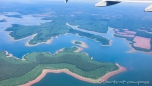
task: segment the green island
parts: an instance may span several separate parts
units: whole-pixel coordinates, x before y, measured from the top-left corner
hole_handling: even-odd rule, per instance
[[[83,44],[79,41],[76,41],[73,43],[78,44]]]
[[[119,67],[114,63],[96,62],[98,61],[92,60],[91,60],[89,56],[82,52],[74,52],[79,48],[75,47],[71,47],[73,48],[64,48],[63,51],[61,51],[55,54],[52,54],[48,52],[35,52],[24,55],[25,56],[21,59],[14,58],[13,56],[11,57],[7,57],[9,56],[5,53],[7,52],[0,52],[0,80],[1,86],[5,85],[6,86],[15,86],[27,83],[28,82],[35,79],[36,78],[42,73],[42,70],[47,69],[57,70],[60,69],[67,69],[73,73],[74,73],[81,76],[86,78],[97,79],[103,76],[108,73],[119,69]]]
[[[72,40],[71,43],[75,45],[77,45],[83,48],[88,48],[88,46],[85,42],[76,40]]]
[[[47,42],[51,39],[57,36],[66,34],[67,33],[78,34],[80,36],[84,36],[88,38],[93,39],[100,42],[103,45],[108,45],[110,44],[108,39],[101,36],[96,35],[92,34],[79,31],[73,29],[66,25],[65,24],[64,22],[52,21],[53,22],[42,23],[44,24],[33,26],[27,26],[15,24],[12,25],[12,27],[6,29],[6,31],[11,31],[9,35],[15,39],[13,40],[17,40],[25,38],[31,36],[33,36],[33,38],[29,41],[28,42],[29,45],[36,45],[42,43]]]

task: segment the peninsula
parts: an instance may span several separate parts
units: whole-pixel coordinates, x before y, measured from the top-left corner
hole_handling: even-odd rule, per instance
[[[40,25],[30,26],[26,26],[17,24],[13,24],[12,27],[7,28],[5,31],[9,31],[11,33],[9,34],[13,39],[14,40],[19,40],[24,39],[28,37],[31,37],[31,39],[24,44],[27,46],[34,46],[44,43],[48,44],[51,43],[52,40],[58,36],[63,35],[67,33],[78,34],[79,36],[83,36],[89,38],[93,40],[98,41],[103,45],[109,45],[109,43],[110,39],[109,41],[108,39],[101,36],[98,36],[94,34],[91,34],[89,33],[76,30],[75,30],[63,23],[61,22],[54,21],[50,22],[44,23]]]
[[[68,74],[80,80],[93,83],[100,83],[105,80],[114,75],[124,71],[126,70],[125,68],[115,63],[102,62],[98,62],[94,60],[91,60],[91,57],[90,57],[83,52],[78,52],[78,47],[73,47],[71,48],[65,48],[58,51],[57,53],[53,54],[52,54],[48,52],[35,52],[24,55],[23,58],[25,60],[14,58],[13,56],[9,57],[8,56],[9,53],[7,52],[0,52],[0,68],[1,66],[0,75],[0,82],[1,84],[5,84],[5,86],[14,86],[21,85],[25,86],[27,85],[29,86],[41,80],[46,74],[50,72],[55,73],[59,73],[63,72]]]

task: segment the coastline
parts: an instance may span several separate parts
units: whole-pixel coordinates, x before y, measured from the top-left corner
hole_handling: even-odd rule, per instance
[[[81,29],[77,31],[79,31],[83,32],[92,34],[96,35],[106,38],[108,38],[103,35],[108,33],[109,32],[105,33],[101,33],[93,31],[86,30],[84,29],[78,28],[79,26],[80,25],[74,26],[73,26],[68,23],[65,24],[73,29],[76,30],[78,29],[74,29],[75,28]],[[100,43],[102,47],[103,46],[111,46],[112,44],[112,40],[107,39],[109,40],[109,44],[108,45],[104,45]],[[79,37],[83,37],[88,38],[84,36],[81,36],[77,33],[75,34]],[[94,40],[96,42],[101,42],[96,40],[97,39],[87,38],[89,39]],[[108,29],[109,31],[109,26]],[[112,29],[114,29],[113,27]],[[83,30],[84,31],[82,31],[82,30]]]
[[[104,45],[100,44],[102,46],[112,46],[112,42],[114,41],[110,40],[108,45]]]
[[[29,40],[25,43],[25,46],[32,47],[32,46],[36,46],[42,44],[46,43],[44,44],[50,44],[53,40],[54,38],[58,38],[58,37],[63,35],[67,35],[69,33],[64,33],[66,34],[61,34],[57,36],[53,37],[52,37],[45,42],[41,42],[33,45],[29,44],[29,41],[33,39],[37,34],[32,35],[21,39],[16,40],[12,37],[9,35],[9,38],[10,36],[13,41],[18,41],[23,40],[29,38],[31,39]]]
[[[77,47],[78,49],[73,52],[80,52],[84,49],[83,48]]]
[[[58,54],[58,53],[63,51],[65,49],[63,48],[58,50],[53,54]]]
[[[130,49],[131,50],[126,51],[126,53],[130,53],[139,52],[146,54],[152,54],[152,51],[148,52],[136,50],[131,46],[133,45],[129,43],[133,41],[129,41],[125,38],[116,37],[116,38],[120,39],[124,39],[122,40],[126,41],[127,44]],[[114,34],[113,36],[115,37]]]
[[[88,48],[88,46],[85,42],[76,40],[72,40],[71,43],[79,46],[83,48]],[[77,44],[75,43],[76,41],[81,42],[81,44]]]
[[[38,43],[34,45],[29,44],[29,41],[33,39],[37,34],[35,34],[31,36],[32,38],[24,44],[26,45],[24,46],[36,46],[40,44],[47,43],[45,44],[50,44],[53,40],[53,38],[51,38],[48,40],[46,41],[48,42],[44,42]]]
[[[152,54],[152,51],[147,51],[149,52],[143,51],[142,51],[134,49],[132,44],[129,44],[134,42],[132,41],[130,41],[125,38],[114,36],[114,35],[113,33],[113,37],[115,37],[119,39],[124,39],[122,40],[126,41],[127,44],[130,49],[129,51],[126,51],[126,53],[130,53],[139,52],[146,54]],[[127,30],[129,29],[125,29],[123,30]],[[116,30],[118,29],[113,29]],[[138,48],[140,48],[139,46]],[[147,31],[147,33],[148,33],[148,32]]]
[[[28,83],[20,85],[21,86],[30,86],[38,82],[43,78],[47,75],[45,74],[52,73],[65,73],[72,76],[73,77],[80,80],[91,83],[101,83],[107,80],[111,77],[119,73],[123,72],[127,70],[125,67],[121,66],[117,63],[116,64],[117,67],[118,65],[119,69],[108,73],[101,77],[102,78],[97,79],[93,79],[84,77],[79,75],[72,72],[67,69],[60,69],[56,70],[50,69],[44,69],[40,75],[35,79],[31,81],[28,82]]]

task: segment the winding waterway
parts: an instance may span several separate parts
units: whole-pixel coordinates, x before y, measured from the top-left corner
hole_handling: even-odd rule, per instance
[[[113,30],[112,28],[109,28],[109,30],[107,34],[103,34],[101,35],[113,41],[111,46],[101,46],[99,42],[95,42],[94,40],[88,39],[84,37],[78,37],[78,36],[74,34],[70,34],[59,36],[58,38],[54,38],[51,44],[41,44],[37,46],[30,46],[32,47],[25,46],[25,44],[29,39],[30,41],[31,37],[28,37],[28,38],[16,41],[13,41],[9,35],[8,36],[8,32],[6,32],[3,30],[11,24],[11,22],[7,22],[6,26],[2,25],[2,23],[0,23],[1,25],[0,27],[4,29],[0,29],[0,41],[1,39],[0,46],[0,50],[3,51],[7,51],[12,54],[16,57],[21,58],[24,54],[32,52],[49,52],[54,53],[58,50],[65,47],[69,47],[76,46],[71,43],[72,40],[79,40],[85,42],[90,47],[88,48],[83,50],[82,52],[86,52],[95,60],[103,62],[111,62],[118,63],[123,66],[127,68],[127,71],[116,75],[110,78],[108,81],[114,81],[112,80],[120,81],[124,80],[129,81],[135,81],[133,82],[140,81],[148,81],[151,83],[147,85],[143,84],[140,84],[140,86],[151,86],[152,80],[151,74],[152,72],[152,68],[149,66],[152,65],[152,58],[150,54],[146,54],[139,52],[129,53],[125,53],[130,50],[130,47],[128,46],[128,42],[126,42],[126,40],[120,38],[114,37],[113,36],[114,31]],[[61,86],[62,83],[62,86],[100,86],[103,84],[93,84],[81,81],[74,78],[73,77],[63,73],[59,74],[57,74],[49,73],[48,75],[39,82],[33,85],[34,86]],[[113,84],[104,84],[104,86],[113,86]],[[137,84],[131,84],[131,86],[137,86]],[[124,84],[123,86],[128,86],[128,84]],[[122,84],[120,84],[116,86],[122,86]]]

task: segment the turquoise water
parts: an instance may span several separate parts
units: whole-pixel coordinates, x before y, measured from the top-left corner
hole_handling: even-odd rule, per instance
[[[108,79],[108,81],[112,81],[115,80],[120,81],[124,80],[129,81],[150,81],[150,84],[146,85],[147,84],[140,84],[139,86],[152,86],[152,74],[151,76],[152,70],[152,66],[151,68],[152,62],[152,56],[149,54],[145,54],[141,52],[127,53],[126,52],[130,50],[130,49],[127,42],[123,39],[118,38],[110,36],[114,33],[112,31],[107,34],[102,34],[107,38],[108,38],[112,40],[112,46],[101,46],[99,42],[96,42],[93,40],[88,39],[83,37],[79,37],[73,34],[69,34],[67,35],[61,36],[58,38],[54,38],[53,42],[50,44],[41,44],[37,46],[31,47],[24,46],[26,42],[31,39],[31,37],[18,41],[12,41],[10,37],[8,36],[9,32],[6,32],[2,31],[11,25],[11,24],[32,25],[38,25],[41,23],[48,22],[50,22],[45,20],[45,21],[40,18],[32,18],[34,17],[30,15],[22,16],[22,17],[25,19],[9,18],[2,15],[0,15],[0,18],[4,18],[8,19],[8,21],[3,23],[0,23],[0,51],[6,51],[6,50],[10,53],[19,58],[22,58],[23,55],[27,53],[34,52],[49,52],[54,53],[58,50],[65,47],[70,47],[75,46],[70,42],[73,40],[78,40],[86,42],[86,44],[90,47],[88,48],[83,50],[83,52],[87,52],[93,59],[102,62],[111,62],[118,63],[123,66],[127,68],[127,71],[116,75]],[[126,16],[132,14],[138,14],[138,16],[142,16],[151,15],[150,13],[145,13],[140,10],[144,9],[149,5],[144,5],[138,4],[137,8],[136,8],[133,3],[130,8],[124,7],[121,8],[123,9],[119,9],[121,5],[119,3],[117,6],[109,7],[106,8],[113,8],[116,10],[103,8],[103,10],[99,10],[99,8],[94,8],[93,4],[94,3],[88,4],[83,7],[84,3],[83,2],[79,8],[80,9],[77,9],[78,5],[74,5],[74,9],[70,7],[72,12],[79,11],[83,11],[87,12],[84,14],[90,14],[90,12],[102,14],[109,15],[109,16],[118,14],[119,15],[126,15],[122,18],[129,18]],[[94,84],[81,81],[71,76],[64,73],[57,74],[51,73],[49,73],[39,82],[33,85],[34,86],[114,86],[114,84]],[[40,6],[40,7],[32,4],[33,7],[38,8],[33,11],[29,10],[31,5],[25,5],[25,7],[30,7],[28,8],[23,8],[23,10],[19,10],[19,12],[27,14],[37,13],[41,13],[41,12],[39,8],[43,7],[44,6],[45,8],[45,5]],[[59,9],[62,7],[56,8],[56,4],[53,3],[53,7],[49,4],[47,4],[48,8],[54,9],[54,11],[58,11],[59,13],[58,14],[60,15],[60,12],[66,15],[64,11],[68,9]],[[138,86],[137,84],[127,84],[121,85],[123,84],[119,84],[115,86]],[[22,3],[21,5],[15,5],[18,7],[11,8],[11,6],[4,4],[6,6],[14,10],[14,9],[22,7]],[[42,9],[41,8],[42,12],[50,12],[50,10],[46,10]],[[2,8],[1,8],[0,12],[6,11],[6,9]],[[28,18],[28,22],[24,21],[26,20],[23,20]],[[65,6],[65,4],[61,3],[63,6]],[[135,9],[133,10],[129,10],[133,8]],[[125,5],[129,5],[127,4],[122,4]],[[81,17],[83,17],[82,14]],[[123,11],[126,10],[128,11]],[[89,8],[88,7],[89,4]]]
[[[103,36],[104,36],[112,40],[113,40],[112,45],[110,46],[101,46],[99,42],[95,42],[94,40],[88,39],[84,37],[79,37],[73,34],[69,34],[61,36],[58,37],[60,38],[54,38],[53,42],[50,44],[41,44],[37,46],[31,47],[29,47],[25,46],[25,42],[26,42],[32,37],[18,41],[14,41],[10,40],[10,37],[5,33],[0,34],[0,40],[4,40],[0,42],[0,50],[4,51],[6,50],[10,53],[11,53],[15,56],[21,58],[25,53],[29,53],[34,51],[37,52],[49,52],[54,53],[58,50],[65,47],[70,47],[75,46],[70,42],[73,40],[78,40],[86,42],[86,44],[90,47],[88,48],[83,50],[83,52],[86,52],[95,60],[103,62],[111,62],[118,63],[123,66],[127,68],[127,71],[116,75],[108,79],[108,81],[119,80],[119,81],[123,80],[130,81],[148,81],[152,82],[152,78],[151,76],[152,68],[149,66],[152,65],[152,59],[151,55],[145,54],[141,52],[127,53],[126,52],[130,50],[130,49],[127,42],[123,39],[117,38],[112,36],[113,33],[111,29],[108,34],[103,34]],[[60,85],[65,86],[112,86],[115,84],[93,84],[81,81],[74,78],[73,77],[63,73],[59,74],[48,73],[40,82],[39,82],[33,85],[34,86],[62,86]],[[137,84],[124,84],[124,86],[137,86]],[[140,86],[151,86],[151,84],[147,85],[143,84],[140,84]],[[119,84],[119,86],[122,86],[122,84]]]
[[[140,52],[128,53],[125,52],[130,50],[130,48],[128,46],[127,42],[123,39],[112,37],[110,36],[109,38],[113,40],[112,46],[108,47],[109,46],[100,46],[100,44],[91,40],[86,39],[82,38],[78,38],[74,36],[73,35],[73,39],[78,39],[83,41],[87,43],[89,47],[90,48],[83,50],[88,53],[89,53],[90,56],[94,57],[94,61],[95,60],[106,62],[116,62],[123,66],[127,68],[127,71],[116,75],[108,79],[110,80],[107,81],[114,81],[112,80],[120,81],[124,80],[129,81],[135,81],[133,82],[142,81],[147,81],[152,82],[152,77],[150,76],[152,71],[152,68],[149,66],[152,65],[151,60],[152,60],[151,55],[144,54]],[[63,73],[61,74],[56,74],[48,73],[46,77],[39,82],[33,85],[34,86],[40,86],[46,84],[44,85],[51,86],[61,86],[61,82],[62,84],[62,86],[112,86],[115,84],[93,84],[81,81],[74,78],[68,75]],[[124,84],[123,86],[137,86],[137,84]],[[140,86],[150,86],[152,85],[151,83],[149,84],[140,84]],[[120,86],[122,86],[123,85],[121,84],[117,84]]]

